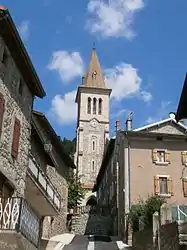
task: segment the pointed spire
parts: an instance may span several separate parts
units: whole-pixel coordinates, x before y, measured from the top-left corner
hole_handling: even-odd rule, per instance
[[[88,69],[88,71],[84,79],[83,84],[83,85],[87,87],[100,88],[106,88],[105,82],[104,79],[100,65],[97,55],[95,46],[95,42],[93,45],[93,47],[90,62]]]

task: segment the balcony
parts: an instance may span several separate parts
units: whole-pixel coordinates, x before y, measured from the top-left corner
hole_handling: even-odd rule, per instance
[[[47,175],[45,173],[41,168],[34,158],[30,155],[28,172],[27,173],[26,187],[25,196],[26,198],[32,206],[40,215],[45,216],[52,216],[57,214],[60,209],[61,205],[61,198],[58,192],[51,182]]]
[[[10,198],[0,198],[0,249],[13,249],[12,246],[14,245],[14,249],[26,249],[26,245],[31,245],[31,249],[37,248],[39,243],[40,229],[40,219],[34,212],[25,199],[16,197]]]

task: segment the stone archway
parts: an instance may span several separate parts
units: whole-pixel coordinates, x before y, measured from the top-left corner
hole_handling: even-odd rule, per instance
[[[95,196],[93,195],[89,197],[86,203],[86,206],[96,206],[97,204],[97,200]]]

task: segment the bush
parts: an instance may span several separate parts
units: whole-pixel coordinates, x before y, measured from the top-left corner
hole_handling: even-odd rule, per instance
[[[157,210],[159,213],[161,205],[166,202],[165,199],[157,196],[149,196],[147,200],[146,201],[140,200],[138,204],[134,205],[132,205],[130,213],[130,218],[133,230],[134,231],[138,231],[139,229],[139,221],[140,217],[143,217],[143,221],[145,228],[150,227],[152,227],[152,217],[153,215]]]

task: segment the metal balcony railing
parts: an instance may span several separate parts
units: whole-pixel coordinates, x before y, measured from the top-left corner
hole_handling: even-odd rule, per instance
[[[49,199],[55,206],[59,211],[61,204],[61,196],[53,185],[48,177],[45,173],[41,168],[32,155],[30,153],[29,164],[29,171],[35,180],[39,185]]]
[[[25,199],[17,197],[13,197],[11,198],[0,198],[0,230],[11,230],[19,232],[26,238],[34,245],[37,247],[39,242],[40,230],[40,219],[35,213],[29,205]]]

